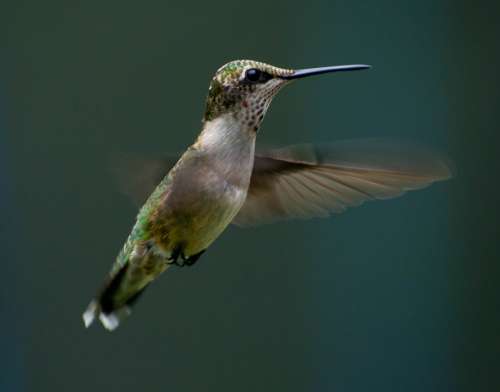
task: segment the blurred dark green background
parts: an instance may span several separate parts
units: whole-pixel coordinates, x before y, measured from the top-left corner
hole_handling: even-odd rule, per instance
[[[2,263],[0,302],[0,391],[491,391],[500,389],[499,188],[499,1],[426,1],[400,2],[305,1],[187,2],[153,1],[17,1],[0,4],[0,188]],[[284,66],[301,67],[362,62],[374,65],[371,71],[311,79],[289,87],[276,99],[259,136],[262,143],[277,144],[382,136],[416,140],[442,150],[456,160],[457,178],[395,200],[368,204],[327,220],[283,223],[246,230],[230,227],[194,268],[171,270],[147,292],[134,314],[115,334],[96,327],[85,331],[80,315],[100,284],[133,224],[136,209],[119,193],[107,168],[111,152],[127,151],[151,154],[182,150],[193,141],[199,129],[204,99],[212,73],[222,64],[236,58],[251,58]]]

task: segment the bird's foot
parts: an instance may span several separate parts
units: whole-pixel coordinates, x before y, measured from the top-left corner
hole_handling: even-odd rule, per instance
[[[176,247],[172,252],[170,256],[167,260],[167,264],[179,266],[180,267],[184,266],[184,262],[179,262],[179,256],[181,256],[181,249],[180,247]],[[183,257],[180,258],[183,259]]]
[[[183,260],[186,265],[191,266],[195,264],[203,253],[207,250],[205,249],[198,253],[191,256],[187,258],[182,257]]]
[[[194,265],[196,262],[205,251],[205,250],[202,251],[196,254],[186,257],[184,255],[181,251],[174,250],[174,251],[171,256],[167,259],[169,260],[168,264],[179,266],[179,267],[190,266]]]

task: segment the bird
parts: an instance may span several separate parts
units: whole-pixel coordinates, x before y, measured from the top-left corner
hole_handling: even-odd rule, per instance
[[[295,145],[259,152],[255,148],[258,131],[273,99],[281,89],[294,81],[316,75],[370,69],[369,65],[360,64],[298,69],[281,68],[255,60],[235,60],[224,65],[217,70],[210,83],[203,116],[201,131],[195,141],[180,157],[158,165],[161,175],[154,189],[138,212],[136,221],[102,287],[83,313],[84,324],[88,328],[96,318],[109,331],[116,329],[151,282],[171,266],[192,266],[229,225],[249,226],[296,218],[326,217],[368,200],[385,199],[398,196],[409,190],[424,188],[434,182],[451,178],[450,163],[441,155],[427,148],[388,141],[381,139],[351,140],[325,144],[309,144]]]

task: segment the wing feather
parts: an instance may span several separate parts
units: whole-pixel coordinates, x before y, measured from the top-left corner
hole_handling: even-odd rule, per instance
[[[114,177],[120,191],[134,202],[138,207],[142,205],[160,182],[173,167],[180,156],[172,155],[160,158],[155,158],[127,153],[114,153],[111,158],[110,167],[111,172]]]
[[[324,146],[302,145],[292,146],[257,155],[246,202],[232,223],[242,226],[246,226],[272,222],[277,220],[297,218],[304,219],[315,217],[325,217],[333,213],[339,213],[350,207],[359,205],[368,200],[395,198],[409,190],[421,189],[436,181],[444,180],[451,177],[450,163],[442,156],[421,146],[378,139],[365,140],[341,142]]]

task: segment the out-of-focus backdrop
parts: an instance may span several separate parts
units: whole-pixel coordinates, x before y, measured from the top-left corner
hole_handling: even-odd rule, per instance
[[[88,0],[84,2],[17,0],[0,4],[0,206],[1,210],[0,361],[0,391],[437,391],[491,391],[500,389],[499,200],[499,5],[498,1],[425,1],[411,2],[293,1],[145,2]],[[193,268],[171,270],[149,289],[131,317],[112,335],[98,326],[85,331],[80,314],[101,283],[132,226],[137,209],[120,194],[107,167],[112,152],[158,154],[182,150],[193,141],[198,131],[209,80],[219,65],[236,58],[252,58],[283,66],[300,67],[355,63],[373,64],[371,71],[331,75],[298,82],[284,90],[273,103],[258,140],[270,145],[382,136],[420,141],[452,156],[458,173],[454,179],[391,201],[369,203],[327,220],[297,221],[244,230],[230,227]]]

